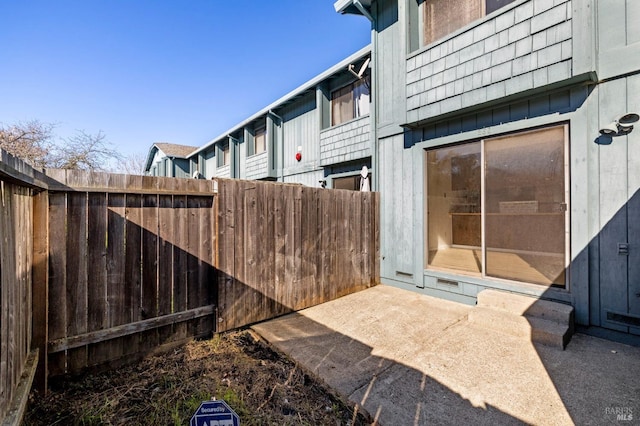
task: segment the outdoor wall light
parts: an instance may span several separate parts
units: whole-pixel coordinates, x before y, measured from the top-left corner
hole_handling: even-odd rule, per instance
[[[626,113],[607,125],[601,128],[599,131],[601,135],[613,137],[614,136],[620,136],[629,134],[633,129],[633,124],[640,120],[640,115],[636,113]]]

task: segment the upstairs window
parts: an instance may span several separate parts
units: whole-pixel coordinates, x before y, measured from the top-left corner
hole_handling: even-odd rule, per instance
[[[330,125],[335,126],[346,122],[369,114],[370,110],[370,94],[368,86],[365,80],[360,80],[332,92],[331,97],[332,120]]]
[[[264,127],[255,130],[254,135],[254,139],[253,154],[259,154],[266,151],[266,130]]]
[[[463,27],[468,24],[489,14],[516,0],[425,0],[424,5],[424,45],[429,44]]]
[[[227,142],[219,146],[219,154],[220,154],[218,158],[218,167],[225,166],[230,164],[230,152],[229,143]]]
[[[338,189],[360,191],[362,190],[362,183],[363,177],[359,174],[357,175],[335,178],[332,179],[332,189]],[[369,173],[368,178],[370,183],[373,175]]]

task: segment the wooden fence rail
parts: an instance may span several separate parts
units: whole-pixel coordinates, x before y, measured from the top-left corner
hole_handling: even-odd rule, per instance
[[[2,276],[0,326],[0,420],[6,411],[31,348],[38,348],[41,352],[37,384],[45,389],[47,376],[78,372],[91,366],[114,366],[168,346],[180,344],[191,338],[229,330],[318,304],[375,285],[379,277],[379,194],[324,189],[255,181],[178,179],[53,170],[42,173],[28,171],[24,164],[8,165],[4,156],[0,166],[3,187],[0,211],[0,272]]]

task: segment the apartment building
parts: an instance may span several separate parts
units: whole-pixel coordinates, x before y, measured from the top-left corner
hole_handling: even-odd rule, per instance
[[[337,0],[334,5],[336,12],[358,14],[371,21],[371,44],[189,154],[191,176],[261,179],[358,190],[363,165],[369,170],[373,190],[381,192],[381,279],[384,283],[451,300],[473,304],[482,289],[497,289],[572,304],[576,323],[640,336],[640,130],[633,128],[640,116],[640,26],[640,3],[633,0]]]
[[[630,0],[342,0],[335,2],[337,12],[361,14],[372,22],[372,165],[376,172],[373,187],[381,193],[381,277],[383,282],[452,300],[473,303],[479,291],[489,287],[573,304],[577,323],[640,335],[640,130],[632,130],[640,109],[640,4]]]

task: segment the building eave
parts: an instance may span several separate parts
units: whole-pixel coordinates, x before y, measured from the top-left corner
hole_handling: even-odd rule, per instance
[[[370,21],[374,21],[371,14],[371,0],[339,0],[334,3],[334,7],[337,13],[346,14],[356,14],[361,15],[367,17]]]

